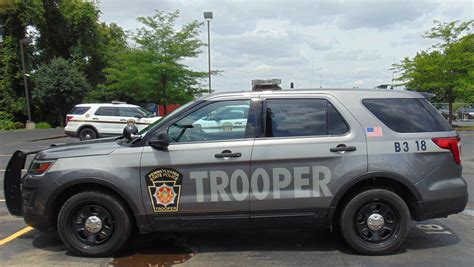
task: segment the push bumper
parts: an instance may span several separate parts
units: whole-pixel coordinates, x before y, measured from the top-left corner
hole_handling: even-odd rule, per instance
[[[4,190],[6,205],[11,215],[23,217],[27,224],[44,232],[48,232],[52,229],[49,218],[45,210],[45,202],[40,200],[45,198],[39,194],[40,190],[42,192],[46,191],[39,188],[54,187],[47,184],[50,179],[39,178],[35,178],[28,175],[22,177],[22,169],[24,168],[27,156],[38,152],[40,151],[21,151],[19,150],[14,153],[10,159],[6,169],[4,181]]]

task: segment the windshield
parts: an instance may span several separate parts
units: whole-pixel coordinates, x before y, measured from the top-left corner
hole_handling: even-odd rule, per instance
[[[139,110],[141,114],[145,117],[152,117],[153,115],[154,114],[149,111],[141,107],[138,107]]]
[[[174,110],[170,113],[169,114],[164,116],[158,120],[148,126],[140,131],[139,134],[139,135],[143,135],[147,133],[149,130],[153,128],[160,123],[168,121],[170,118],[174,117],[174,115],[187,108],[197,101],[195,100],[190,102],[189,102],[182,106]]]

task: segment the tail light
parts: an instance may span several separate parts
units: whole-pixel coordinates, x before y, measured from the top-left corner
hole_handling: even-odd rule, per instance
[[[66,124],[75,117],[73,116],[71,116],[67,115],[66,118]]]
[[[459,137],[447,137],[443,138],[432,138],[432,141],[436,144],[441,148],[450,150],[453,156],[456,163],[460,165],[461,163],[461,141]]]

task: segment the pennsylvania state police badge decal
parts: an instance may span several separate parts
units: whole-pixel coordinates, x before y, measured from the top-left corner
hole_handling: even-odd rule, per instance
[[[181,190],[182,178],[183,178],[182,174],[177,171],[173,169],[167,168],[159,168],[161,169],[156,169],[150,172],[146,175],[146,179],[148,187],[150,198],[154,212],[177,212],[179,208],[179,203]]]

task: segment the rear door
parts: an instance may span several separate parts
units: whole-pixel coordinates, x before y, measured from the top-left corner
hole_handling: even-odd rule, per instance
[[[249,175],[252,146],[254,141],[253,134],[254,125],[251,125],[248,113],[245,124],[241,127],[235,127],[230,130],[213,126],[205,127],[199,123],[204,118],[211,118],[217,109],[239,105],[250,107],[250,99],[235,100],[208,101],[161,130],[167,131],[170,141],[170,145],[166,151],[158,150],[146,145],[144,149],[141,164],[143,198],[146,209],[154,228],[159,230],[183,227],[189,228],[204,227],[208,228],[241,225],[248,223],[249,215]],[[231,219],[222,224],[221,219]]]
[[[109,134],[115,135],[122,134],[123,129],[126,125],[126,120],[120,117],[119,108],[114,106],[102,106],[97,109],[92,117],[93,125],[96,127],[100,134]]]
[[[280,217],[295,221],[293,217],[305,217],[313,227],[315,223],[323,223],[327,210],[337,190],[344,181],[367,171],[366,139],[363,130],[343,105],[336,99],[328,95],[288,96],[270,96],[264,96],[263,113],[264,136],[255,139],[251,165],[251,183],[250,212],[252,220]]]

